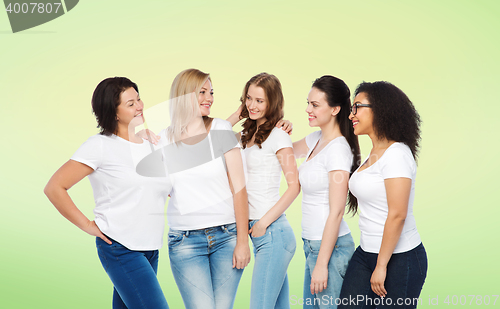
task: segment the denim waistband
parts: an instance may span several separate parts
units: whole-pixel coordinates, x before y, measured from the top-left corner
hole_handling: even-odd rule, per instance
[[[236,223],[228,223],[230,224],[225,224],[223,225],[206,228],[193,230],[176,230],[170,229],[170,231],[174,233],[178,233],[186,236],[187,237],[192,234],[206,234],[217,231],[217,230],[226,231],[229,226],[234,224]]]
[[[279,217],[272,223],[270,224],[274,224],[273,223],[281,221],[281,220],[286,219],[286,215],[284,213]],[[251,220],[250,219],[249,224],[250,229],[254,224],[260,220],[261,219],[253,219],[255,220]]]

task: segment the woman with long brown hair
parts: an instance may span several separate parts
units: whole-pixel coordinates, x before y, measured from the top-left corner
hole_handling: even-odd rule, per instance
[[[241,136],[241,142],[244,152],[248,178],[247,187],[249,206],[249,232],[254,246],[255,262],[252,278],[250,308],[260,309],[265,308],[290,308],[287,269],[295,251],[296,243],[293,231],[284,213],[300,192],[297,169],[292,147],[292,143],[288,134],[280,128],[274,127],[283,117],[284,99],[280,82],[276,76],[266,73],[260,73],[251,78],[245,85],[241,99],[241,118],[245,119]],[[281,174],[283,170],[288,187],[281,197],[279,193]]]

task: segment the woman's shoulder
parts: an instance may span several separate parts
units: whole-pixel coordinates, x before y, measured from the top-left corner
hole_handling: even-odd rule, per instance
[[[269,136],[270,137],[281,139],[287,139],[285,140],[291,139],[288,133],[286,133],[283,129],[275,127],[271,130],[271,132]]]
[[[232,130],[232,127],[230,122],[229,121],[218,118],[213,118],[212,123],[210,130]]]
[[[321,130],[317,131],[315,131],[307,135],[305,138],[306,143],[309,149],[312,149],[320,138],[321,138]]]
[[[386,157],[390,159],[396,156],[400,156],[411,157],[413,160],[413,155],[410,148],[405,144],[401,142],[395,142],[387,148],[383,155],[388,154]]]

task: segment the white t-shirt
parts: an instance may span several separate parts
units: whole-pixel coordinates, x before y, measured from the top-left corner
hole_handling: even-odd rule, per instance
[[[350,146],[345,138],[342,136],[332,140],[318,153],[313,158],[308,161],[304,161],[299,168],[299,178],[303,193],[302,202],[302,238],[309,240],[322,240],[323,232],[328,217],[330,213],[329,192],[329,182],[328,173],[331,171],[340,170],[350,172],[352,166],[353,158]],[[322,136],[321,131],[317,131],[306,136],[305,140],[309,150],[307,157],[308,158]],[[339,229],[338,237],[348,234],[350,230],[346,222],[342,219]]]
[[[251,147],[244,149],[244,154],[246,163],[247,179],[247,190],[249,206],[249,217],[251,220],[260,219],[276,204],[280,197],[279,192],[281,176],[281,165],[276,155],[280,149],[289,147],[292,148],[292,142],[289,135],[281,129],[277,128],[273,128],[267,139],[261,144],[262,148],[255,144]]]
[[[177,144],[168,142],[165,129],[161,133],[161,140],[165,140],[168,145],[163,147],[166,158],[167,167],[172,181],[173,187],[167,211],[167,217],[170,228],[177,230],[193,230],[234,223],[235,219],[233,197],[230,187],[225,164],[224,154],[234,148],[240,147],[230,123],[224,120],[215,118],[212,123],[210,131],[206,138],[194,145],[189,145],[181,142]]]
[[[388,206],[384,179],[404,177],[412,179],[411,190],[408,205],[407,215],[401,235],[393,253],[399,253],[408,251],[418,246],[421,242],[413,213],[413,206],[415,187],[416,171],[417,167],[409,147],[405,144],[396,142],[390,146],[378,160],[373,164],[360,172],[356,171],[351,177],[349,184],[350,189],[357,199],[360,212],[359,219],[359,226],[361,233],[360,245],[363,250],[372,253],[379,253],[383,235],[384,228],[388,213]]]
[[[145,156],[152,152],[155,146],[144,140],[142,144],[131,143],[115,135],[107,136],[98,134],[90,137],[74,154],[71,159],[91,167],[94,171],[88,177],[93,189],[95,204],[94,211],[96,224],[102,232],[131,250],[156,250],[162,247],[164,228],[164,209],[166,200],[172,188],[171,183],[168,177],[144,177],[136,173],[136,164]]]

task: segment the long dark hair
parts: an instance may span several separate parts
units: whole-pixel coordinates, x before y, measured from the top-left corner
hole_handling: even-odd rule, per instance
[[[251,139],[255,133],[255,144],[257,144],[259,148],[262,148],[261,144],[267,139],[277,122],[283,118],[284,114],[283,110],[284,104],[284,99],[280,82],[276,76],[266,73],[261,73],[254,76],[246,83],[240,100],[242,103],[242,111],[239,118],[246,118],[243,124],[243,128],[241,140],[244,149]],[[257,134],[257,121],[250,118],[248,110],[245,103],[249,87],[252,84],[263,89],[266,95],[267,107],[264,117],[266,118],[266,122],[259,126]]]
[[[380,138],[385,138],[392,141],[401,142],[407,145],[410,149],[415,160],[417,160],[421,140],[420,129],[421,119],[413,104],[406,94],[400,89],[391,83],[384,81],[377,81],[375,82],[363,82],[356,88],[355,95],[365,93],[370,104],[373,115],[373,126],[375,134]]]
[[[315,80],[312,87],[317,89],[324,93],[325,93],[328,104],[331,107],[340,106],[340,111],[336,116],[336,120],[339,126],[341,133],[346,139],[351,149],[354,159],[351,167],[350,176],[359,167],[360,161],[360,150],[357,136],[354,133],[353,127],[351,122],[348,118],[350,113],[350,90],[343,80],[330,75],[325,75]],[[356,197],[349,191],[348,198],[348,213],[356,214],[358,205]]]

